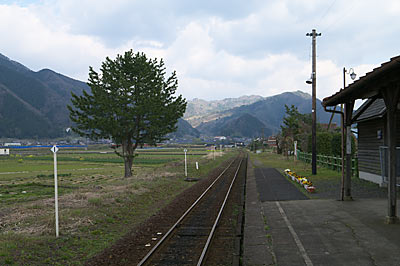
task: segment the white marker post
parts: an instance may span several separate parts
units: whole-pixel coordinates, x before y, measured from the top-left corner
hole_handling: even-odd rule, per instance
[[[187,159],[186,152],[187,154],[187,150],[185,147],[184,151],[185,155],[185,176],[187,179]]]
[[[196,162],[196,170],[200,169],[199,168],[198,162]]]
[[[216,146],[213,146],[213,160],[215,160],[215,154]]]
[[[59,149],[56,145],[52,145],[54,146],[51,149],[52,153],[53,151],[54,159],[54,176],[55,194],[55,217],[56,233],[56,237],[59,237],[59,230],[58,211],[58,193],[57,174],[57,158],[56,154]]]

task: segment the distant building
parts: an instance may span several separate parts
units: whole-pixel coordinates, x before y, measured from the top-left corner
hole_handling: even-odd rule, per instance
[[[7,147],[8,146],[20,146],[23,144],[19,143],[6,143],[3,145]]]
[[[220,141],[228,139],[224,136],[215,136],[214,139],[216,141]]]
[[[277,147],[277,143],[276,136],[270,136],[267,141],[268,146],[273,147]]]

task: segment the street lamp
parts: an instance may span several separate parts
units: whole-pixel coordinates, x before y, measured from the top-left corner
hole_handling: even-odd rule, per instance
[[[313,82],[313,75],[312,73],[310,77],[307,81],[306,79],[306,84],[307,84],[311,85]]]
[[[347,71],[344,67],[344,73],[347,74],[345,73],[349,74],[351,79],[354,80],[356,77],[357,76],[356,73],[355,74],[353,68],[351,68]]]

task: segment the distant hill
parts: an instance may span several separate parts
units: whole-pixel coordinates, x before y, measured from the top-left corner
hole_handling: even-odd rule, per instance
[[[81,96],[83,90],[89,89],[86,83],[72,79],[48,69],[35,72],[31,70],[19,63],[11,60],[5,56],[0,54],[0,137],[19,138],[48,138],[57,137],[63,135],[67,127],[71,126],[69,118],[69,113],[66,107],[70,102],[71,91]]]
[[[218,135],[236,137],[257,137],[262,136],[263,132],[267,136],[271,135],[271,131],[265,128],[265,126],[260,120],[253,116],[247,113],[241,114],[235,118],[228,119],[220,126],[216,124],[217,126],[213,128],[213,135]],[[264,132],[262,131],[264,127]]]
[[[196,129],[191,126],[187,121],[181,118],[179,118],[177,124],[177,128],[176,132],[170,134],[171,137],[179,138],[190,137],[196,137],[196,138],[200,136],[200,132]]]
[[[273,134],[277,134],[280,130],[280,126],[285,113],[284,105],[295,105],[301,113],[311,113],[311,102],[312,100],[310,95],[299,91],[295,92],[287,92],[277,95],[265,98],[261,100],[248,105],[244,105],[228,110],[216,113],[214,115],[216,119],[202,123],[196,127],[202,134],[206,134],[217,135],[218,129],[222,130],[224,126],[229,125],[230,130],[225,132],[227,133],[245,130],[240,128],[244,126],[242,122],[238,118],[247,114],[257,119],[261,124],[254,121],[247,117],[249,120],[254,122],[254,124],[249,122],[252,126],[253,131],[241,131],[246,134],[243,136],[252,137],[255,133],[254,132],[259,132],[257,136],[261,136],[261,128],[264,127],[264,135],[267,136]],[[331,114],[324,111],[321,105],[321,101],[317,99],[317,121],[324,123],[330,122],[329,121]],[[334,121],[338,122],[337,116]]]
[[[196,98],[188,101],[187,106],[186,113],[185,111],[184,119],[190,123],[193,127],[197,127],[200,123],[209,121],[213,120],[217,118],[215,115],[223,111],[230,110],[230,109],[244,105],[248,105],[263,99],[263,96],[252,95],[250,96],[242,96],[238,98],[227,98],[222,100],[218,100],[208,101]]]

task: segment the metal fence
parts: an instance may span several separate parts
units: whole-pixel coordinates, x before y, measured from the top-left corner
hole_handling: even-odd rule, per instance
[[[317,165],[340,172],[341,172],[342,166],[342,162],[341,157],[330,156],[322,155],[318,155],[317,153]],[[312,158],[312,154],[310,153],[302,152],[298,150],[297,151],[297,159],[306,163],[310,163],[311,165]],[[352,158],[352,172],[353,176],[358,177],[358,159],[356,158]],[[346,158],[343,163],[346,164]]]

